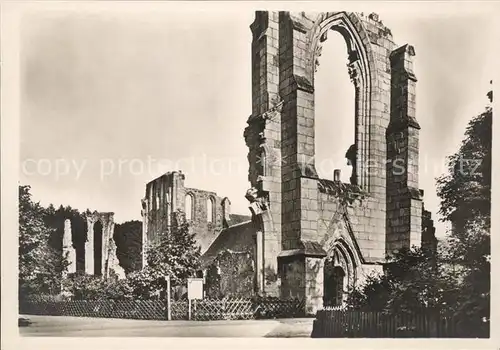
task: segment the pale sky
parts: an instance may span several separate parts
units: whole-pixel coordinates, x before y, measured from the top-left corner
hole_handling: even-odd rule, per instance
[[[26,15],[21,28],[21,123],[20,128],[21,184],[31,184],[34,198],[43,204],[68,205],[83,210],[113,211],[117,222],[140,218],[140,202],[147,182],[167,171],[182,170],[186,175],[186,186],[214,191],[231,199],[233,213],[249,214],[244,194],[249,186],[247,179],[248,163],[243,131],[251,111],[251,33],[249,26],[255,17],[252,11],[225,12],[207,11],[201,16],[191,12],[142,11],[137,13],[93,12],[65,13],[47,11]],[[417,118],[422,128],[420,134],[420,187],[425,190],[425,204],[437,220],[438,202],[434,181],[445,169],[445,157],[457,150],[467,123],[473,116],[483,111],[495,61],[491,50],[493,17],[479,14],[456,16],[406,14],[378,11],[380,18],[391,30],[398,46],[408,43],[415,46],[415,71],[417,78]],[[339,34],[332,32],[324,47],[316,80],[316,128],[317,166],[321,177],[332,178],[333,168],[341,168],[346,182],[349,176],[344,157],[345,152],[353,141],[354,123],[353,87],[347,73],[345,44]],[[444,235],[444,225],[438,225],[438,236]]]

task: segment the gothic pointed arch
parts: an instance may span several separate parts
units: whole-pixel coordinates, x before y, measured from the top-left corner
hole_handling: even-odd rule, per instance
[[[356,285],[357,277],[357,271],[360,266],[360,262],[352,248],[343,238],[339,238],[335,242],[332,248],[329,252],[325,261],[324,274],[323,306],[341,306],[345,300],[347,293]]]
[[[321,292],[316,279],[326,253],[320,245],[327,242],[332,249],[328,256],[343,272],[338,269],[337,277],[344,275],[342,285],[347,288],[366,270],[383,262],[389,250],[420,239],[420,197],[418,193],[418,148],[409,145],[418,145],[418,128],[414,120],[415,108],[414,81],[412,58],[414,52],[408,45],[396,50],[391,32],[375,14],[366,15],[348,12],[313,13],[280,11],[258,11],[252,26],[252,110],[244,136],[248,147],[249,175],[250,188],[246,194],[253,216],[261,216],[260,226],[265,250],[264,259],[266,264],[271,263],[278,250],[281,296],[305,297],[307,313],[318,309]],[[363,193],[363,203],[355,204],[343,222],[345,227],[336,226],[331,237],[320,222],[329,222],[338,207],[339,194],[322,192],[321,184],[334,181],[318,178],[315,162],[315,70],[321,59],[321,48],[330,30],[338,31],[345,40],[348,60],[347,68],[355,88],[354,104],[355,136],[353,146],[344,151],[355,166],[351,182],[353,193]],[[261,155],[262,143],[269,147],[279,159],[270,176],[263,176],[263,170],[257,160]],[[415,174],[406,185],[392,175],[389,162],[403,159],[406,171],[411,171]],[[407,147],[401,152],[393,147],[396,141]],[[401,215],[401,204],[411,214]],[[301,278],[297,278],[297,269],[304,269]]]
[[[260,166],[261,170],[260,171],[260,175],[264,177],[271,175],[271,170],[273,165],[272,163],[273,157],[272,150],[266,143],[262,143],[259,147],[260,152],[259,161]]]
[[[359,265],[364,264],[365,260],[357,240],[355,236],[349,216],[347,211],[345,211],[342,216],[343,223],[347,233],[347,236],[341,238],[341,240],[349,250],[352,254],[354,261]]]
[[[117,249],[114,237],[114,212],[108,212],[88,211],[85,213],[87,224],[87,240],[85,244],[85,269],[86,273],[94,275],[101,275],[108,279],[112,271],[120,277],[124,277],[124,272],[120,265],[116,255]]]
[[[206,210],[207,216],[207,222],[215,223],[216,221],[216,211],[215,207],[216,203],[215,197],[212,195],[210,195],[206,200],[207,212]]]
[[[184,208],[186,220],[189,221],[195,220],[195,197],[193,193],[188,191],[185,195],[185,208]]]
[[[314,88],[314,79],[316,68],[320,60],[322,43],[327,39],[329,30],[337,31],[344,37],[347,47],[348,61],[347,68],[355,89],[355,144],[351,146],[355,154],[351,160],[353,167],[352,183],[357,184],[369,191],[374,180],[369,177],[368,164],[372,158],[372,153],[369,141],[374,130],[371,128],[372,118],[372,82],[377,82],[380,78],[375,64],[374,53],[368,35],[358,14],[349,12],[327,12],[319,14],[307,35],[305,66],[306,77]]]

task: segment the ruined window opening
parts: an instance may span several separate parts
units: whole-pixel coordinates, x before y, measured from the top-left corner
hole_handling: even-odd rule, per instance
[[[352,148],[355,143],[356,119],[356,96],[354,84],[350,79],[350,73],[346,66],[349,58],[345,39],[339,32],[329,29],[327,40],[321,43],[321,55],[318,59],[320,63],[315,76],[315,166],[320,178],[333,179],[334,169],[341,169],[340,180],[346,183],[352,182],[351,176],[354,168],[353,159],[347,159],[347,151],[351,150],[348,156],[352,156]]]
[[[190,221],[193,220],[194,220],[194,199],[192,194],[191,193],[187,193],[185,199],[185,211],[186,219]]]
[[[165,209],[167,221],[167,225],[170,226],[171,222],[171,214],[172,216],[171,209],[171,201],[170,194],[167,189],[167,191],[165,195]]]
[[[214,201],[213,197],[209,197],[207,200],[206,204],[207,206],[207,222],[215,222],[215,216],[214,205]]]
[[[166,218],[167,226],[170,226],[171,224],[171,219],[170,204],[167,202],[165,205],[165,211],[166,215],[165,213]]]
[[[94,242],[93,241],[94,247],[94,274],[98,276],[102,276],[102,256],[103,230],[103,226],[100,220],[95,223],[93,228]]]
[[[263,176],[267,176],[268,175],[268,171],[267,158],[266,152],[264,148],[262,148],[260,156],[260,162]]]

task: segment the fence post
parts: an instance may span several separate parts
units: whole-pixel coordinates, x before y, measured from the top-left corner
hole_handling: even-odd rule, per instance
[[[222,315],[222,319],[226,319],[226,299],[224,296],[223,300]]]

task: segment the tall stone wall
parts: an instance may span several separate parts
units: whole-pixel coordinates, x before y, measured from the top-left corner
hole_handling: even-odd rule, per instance
[[[178,208],[183,208],[184,204],[184,198],[183,193],[185,176],[179,172],[171,172],[163,175],[153,180],[146,185],[145,196],[141,202],[142,206],[143,226],[144,243],[151,243],[160,235],[166,233],[172,222],[172,214]]]
[[[252,113],[248,120],[248,125],[244,132],[245,141],[249,148],[248,159],[250,167],[248,179],[252,187],[246,197],[250,200],[257,232],[256,240],[258,254],[257,261],[257,289],[259,293],[277,296],[279,292],[279,282],[275,277],[278,271],[276,256],[281,252],[281,235],[280,231],[282,221],[281,208],[283,202],[281,180],[282,142],[281,115],[283,103],[279,95],[279,69],[278,65],[279,57],[279,17],[277,12],[257,12],[255,20],[251,27],[253,37],[252,46]]]
[[[196,239],[201,248],[202,254],[206,251],[224,227],[228,220],[230,208],[230,202],[226,199],[225,201],[214,192],[185,187],[185,175],[180,172],[169,172],[153,180],[146,185],[145,197],[141,200],[142,205],[143,229],[143,246],[150,244],[160,235],[166,233],[172,223],[172,216],[177,210],[181,210],[187,214],[191,232],[196,233]],[[190,195],[191,203],[190,208],[186,208],[186,197]],[[210,202],[212,206],[212,215],[208,214]]]
[[[413,47],[406,45],[396,49],[391,32],[374,13],[369,15],[345,12],[309,13],[258,11],[252,26],[252,111],[245,134],[248,151],[250,189],[247,194],[254,220],[258,228],[257,260],[260,265],[260,251],[264,265],[277,266],[280,277],[275,285],[260,284],[262,266],[257,267],[258,284],[265,291],[274,292],[279,285],[282,296],[305,297],[307,310],[312,312],[320,306],[324,261],[330,258],[345,269],[346,286],[365,278],[367,273],[379,272],[387,254],[400,247],[421,244],[422,220],[422,197],[418,188],[418,125],[415,118],[415,81],[412,64]],[[321,45],[328,37],[329,29],[339,32],[346,41],[347,68],[355,88],[355,142],[348,152],[354,163],[350,185],[367,195],[359,203],[339,207],[338,192],[328,190],[338,186],[329,179],[319,179],[315,167],[314,75],[321,55]],[[402,171],[395,174],[396,167]]]
[[[414,47],[405,45],[392,52],[390,56],[392,77],[391,104],[391,118],[387,133],[387,168],[388,172],[387,185],[387,234],[386,249],[389,254],[393,251],[405,247],[420,246],[422,238],[422,194],[418,186],[419,146],[419,133],[420,127],[416,119],[415,92],[416,79],[413,69],[412,58],[415,54]]]
[[[189,222],[191,231],[196,233],[196,238],[201,247],[202,254],[207,250],[223,228],[224,224],[223,219],[224,219],[223,215],[222,198],[217,196],[215,192],[206,191],[192,188],[185,188],[186,195],[193,195],[193,201],[192,218]],[[208,210],[209,200],[212,204],[212,213],[211,218]]]

